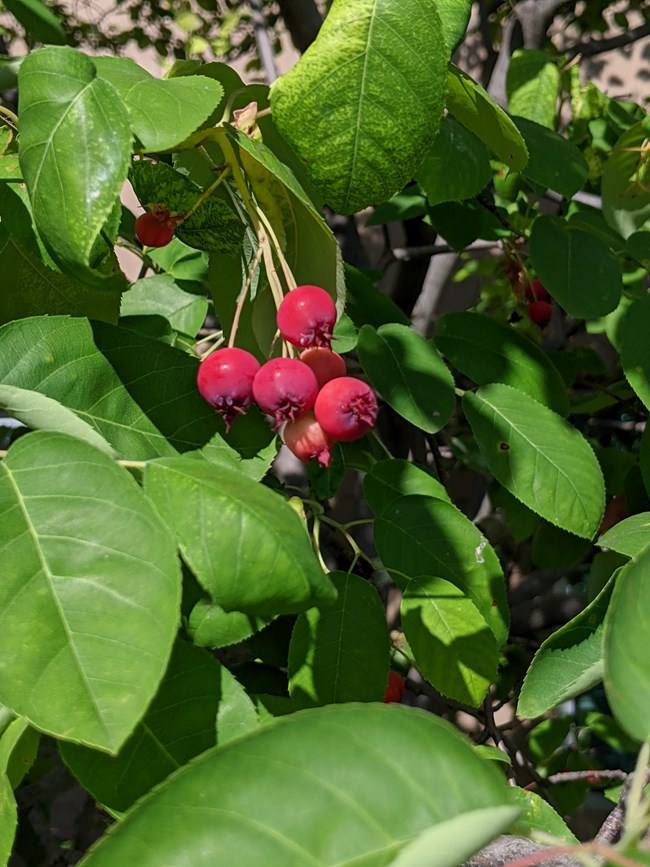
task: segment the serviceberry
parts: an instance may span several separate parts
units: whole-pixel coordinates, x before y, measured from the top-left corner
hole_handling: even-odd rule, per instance
[[[391,670],[389,673],[388,684],[385,692],[384,703],[398,703],[400,702],[405,690],[405,685],[404,680],[399,673]]]
[[[528,302],[546,301],[550,301],[550,295],[542,283],[539,279],[534,279],[524,287],[524,293],[525,297]]]
[[[325,384],[318,394],[314,408],[315,415],[321,426],[334,440],[345,442],[356,440],[368,432],[375,424],[378,409],[376,397],[370,386],[355,377],[340,377]]]
[[[295,288],[285,295],[277,311],[277,325],[283,338],[288,342],[298,347],[330,347],[334,325],[336,321],[336,309],[332,297],[322,288],[310,285],[303,285]]]
[[[224,419],[227,433],[236,415],[242,413],[253,401],[253,380],[260,367],[259,361],[250,353],[240,348],[233,347],[219,349],[209,355],[200,364],[197,375],[197,383],[200,394]]]
[[[137,238],[144,246],[157,248],[165,246],[170,243],[174,236],[175,230],[175,223],[170,217],[169,211],[148,211],[139,216],[135,223],[135,234]]]
[[[253,383],[253,394],[255,400],[263,411],[275,419],[274,430],[284,422],[293,421],[313,407],[318,393],[318,386],[315,374],[307,365],[298,359],[282,358],[274,358],[264,364],[256,374]]]
[[[300,353],[300,359],[312,369],[316,377],[318,383],[319,389],[327,382],[333,379],[346,375],[346,368],[344,359],[338,354],[327,348],[323,347],[311,347]]]
[[[287,422],[282,433],[283,439],[285,444],[295,456],[305,463],[315,458],[324,468],[330,467],[331,451],[333,444],[332,438],[325,433],[315,417],[313,411],[309,411],[293,421]]]
[[[528,315],[532,322],[542,329],[548,325],[552,317],[552,305],[547,301],[535,301],[529,305],[527,309]]]

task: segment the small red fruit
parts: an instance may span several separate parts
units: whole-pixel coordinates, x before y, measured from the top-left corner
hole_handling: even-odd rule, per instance
[[[539,279],[534,279],[524,287],[524,293],[525,297],[528,302],[545,301],[550,301],[550,295]]]
[[[548,325],[552,317],[552,305],[547,301],[535,301],[529,305],[527,309],[528,315],[532,322],[542,329]]]
[[[164,211],[156,212],[152,211],[148,211],[138,217],[135,224],[135,234],[137,238],[144,246],[151,247],[163,247],[170,243],[174,236],[175,226],[174,222],[170,220],[169,211]]]
[[[236,415],[243,413],[245,408],[253,402],[253,380],[260,367],[258,360],[247,351],[233,347],[220,349],[212,353],[200,364],[197,375],[197,385],[201,395],[224,418],[227,433]]]
[[[315,415],[324,431],[336,441],[346,442],[355,440],[366,434],[375,424],[378,409],[376,397],[370,386],[355,377],[340,377],[325,384],[318,394],[314,408]]]
[[[284,297],[277,311],[277,325],[283,338],[291,344],[302,347],[330,347],[334,325],[336,321],[336,309],[332,297],[322,288],[310,285],[303,285],[292,290]]]
[[[312,347],[303,351],[300,355],[300,359],[312,369],[316,377],[318,383],[319,389],[326,383],[333,379],[346,375],[346,367],[344,359],[339,355],[328,348],[320,347]]]
[[[275,419],[274,430],[284,422],[293,421],[313,407],[318,393],[318,386],[315,374],[306,364],[299,360],[287,358],[274,358],[264,364],[256,374],[253,383],[253,394],[255,400],[263,411]]]
[[[288,422],[285,426],[283,432],[283,439],[285,444],[295,456],[305,463],[315,458],[324,468],[329,468],[331,457],[332,439],[325,433],[315,417],[313,411],[309,411],[293,421]]]
[[[384,703],[399,703],[403,696],[405,689],[405,685],[404,680],[400,674],[394,671],[389,671],[388,684],[385,692]]]

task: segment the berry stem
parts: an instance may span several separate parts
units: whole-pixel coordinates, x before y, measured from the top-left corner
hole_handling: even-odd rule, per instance
[[[288,290],[296,289],[297,282],[282,252],[276,235],[269,220],[261,209],[257,206],[256,210],[266,229],[272,242],[276,256],[280,264]]]
[[[261,246],[259,246],[249,268],[246,280],[238,298],[236,307],[232,322],[230,334],[227,346],[231,349],[235,344],[236,336],[242,311],[248,296],[248,293],[253,277],[261,259],[263,251]]]
[[[216,179],[201,195],[194,204],[181,218],[176,221],[178,225],[190,218],[197,210],[217,188],[231,171],[230,166],[226,166],[221,172]]]

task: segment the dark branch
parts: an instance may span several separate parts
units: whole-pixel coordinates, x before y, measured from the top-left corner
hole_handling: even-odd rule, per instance
[[[593,56],[617,49],[633,43],[650,34],[650,21],[644,24],[613,37],[585,42],[576,44],[565,49],[565,52],[570,58],[579,55],[583,57],[588,57]]]
[[[281,13],[294,45],[302,54],[316,38],[322,23],[321,17],[314,0],[278,0]]]

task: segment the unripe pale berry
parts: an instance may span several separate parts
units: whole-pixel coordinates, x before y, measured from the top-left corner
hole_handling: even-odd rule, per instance
[[[174,236],[175,227],[173,222],[169,218],[169,212],[163,213],[148,211],[138,217],[135,224],[135,233],[136,237],[144,246],[156,248],[165,246],[170,243]]]
[[[197,375],[197,385],[201,395],[224,419],[228,431],[236,415],[244,412],[244,409],[253,401],[253,380],[260,367],[258,360],[250,353],[239,348],[233,347],[220,349],[212,353],[200,364]]]
[[[297,359],[283,358],[274,358],[264,364],[257,373],[253,382],[253,394],[255,400],[263,411],[275,419],[274,430],[284,422],[293,421],[313,407],[318,393],[318,386],[315,374],[307,365]]]
[[[547,301],[535,301],[529,305],[527,309],[528,315],[532,322],[542,329],[548,325],[552,317],[552,305]]]
[[[295,456],[305,463],[315,458],[324,468],[329,467],[331,458],[332,438],[325,433],[315,417],[313,411],[309,411],[293,421],[288,422],[285,426],[282,435],[285,444]]]
[[[549,293],[539,279],[534,279],[524,287],[524,293],[525,297],[528,302],[545,301],[549,301],[550,297]]]
[[[389,673],[388,684],[385,692],[384,703],[399,703],[401,700],[405,690],[405,685],[404,680],[398,672],[390,671]]]
[[[314,408],[315,415],[321,426],[335,441],[347,442],[355,440],[366,434],[375,424],[378,409],[376,397],[370,386],[355,377],[340,377],[325,384],[318,394]]]
[[[312,369],[316,377],[318,383],[319,389],[327,382],[333,379],[346,375],[346,368],[344,359],[339,355],[328,348],[320,347],[312,347],[303,351],[300,355],[300,359]]]
[[[300,347],[330,347],[334,325],[336,321],[336,309],[332,297],[322,288],[310,285],[303,285],[291,290],[283,299],[278,309],[276,319],[278,328],[282,336],[287,342]]]

